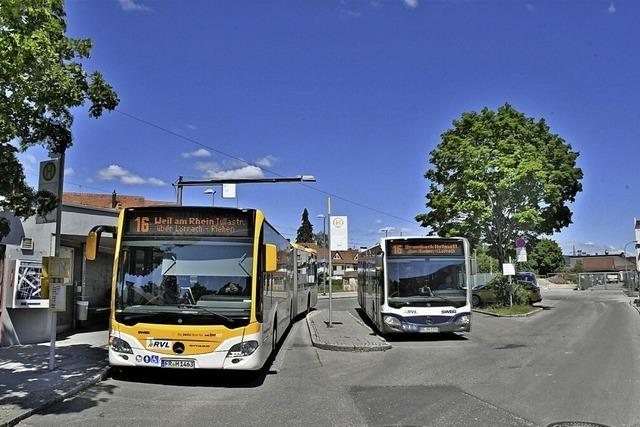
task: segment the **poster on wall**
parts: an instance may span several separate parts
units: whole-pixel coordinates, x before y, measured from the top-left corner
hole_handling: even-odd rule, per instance
[[[13,284],[14,293],[13,304],[13,308],[46,308],[50,305],[48,298],[42,298],[41,291],[42,264],[40,261],[22,260],[17,260],[15,266],[13,277],[14,277]]]

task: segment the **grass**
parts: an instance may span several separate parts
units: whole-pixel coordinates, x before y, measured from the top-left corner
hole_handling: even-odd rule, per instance
[[[515,305],[511,307],[486,307],[482,309],[482,310],[496,314],[505,315],[509,315],[526,314],[531,312],[539,308],[529,305]]]
[[[332,293],[339,292],[346,292],[343,288],[342,279],[335,279],[333,280],[332,281]],[[318,286],[318,292],[322,293],[325,288],[325,284],[321,282]],[[326,289],[327,295],[329,290],[327,285]]]

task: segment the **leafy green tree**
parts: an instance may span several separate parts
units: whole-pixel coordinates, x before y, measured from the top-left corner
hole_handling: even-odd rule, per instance
[[[23,218],[38,213],[42,214],[55,208],[57,202],[50,192],[36,192],[26,184],[23,169],[17,158],[17,154],[34,145],[42,145],[54,155],[59,155],[72,145],[71,129],[73,118],[70,109],[81,106],[89,100],[89,116],[96,118],[102,115],[103,111],[115,109],[119,101],[115,93],[98,72],[87,74],[78,60],[90,57],[91,43],[90,39],[73,39],[65,36],[66,26],[63,0],[0,0],[0,171],[0,209],[11,211]],[[7,220],[0,218],[0,237],[9,233],[9,224]]]
[[[302,217],[301,226],[298,228],[297,233],[296,242],[301,243],[310,243],[314,242],[313,227],[309,220],[308,213],[306,207],[303,212]]]
[[[534,120],[517,111],[508,103],[493,111],[485,107],[481,112],[467,112],[453,122],[453,127],[442,134],[442,141],[430,154],[431,167],[424,176],[430,181],[426,207],[430,210],[415,217],[425,227],[431,227],[430,233],[446,236],[459,235],[469,238],[474,247],[479,241],[490,245],[492,255],[502,264],[513,251],[516,238],[521,237],[530,240],[541,234],[549,234],[570,225],[572,214],[566,203],[574,201],[577,193],[581,191],[582,170],[576,166],[577,152],[558,135],[551,133],[544,119]]]
[[[318,246],[322,247],[326,247],[327,245],[328,237],[326,233],[320,232],[314,234],[313,240]]]
[[[565,265],[565,261],[560,246],[553,239],[540,239],[534,244],[532,249],[528,251],[526,268],[534,271],[541,275],[562,271]]]
[[[498,273],[502,270],[499,265],[498,260],[490,255],[488,246],[484,245],[480,245],[477,250],[476,254],[477,258],[478,273]]]

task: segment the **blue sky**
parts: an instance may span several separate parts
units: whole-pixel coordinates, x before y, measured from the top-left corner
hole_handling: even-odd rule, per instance
[[[640,52],[639,3],[635,1],[520,1],[428,0],[204,1],[103,0],[98,2],[66,1],[70,36],[92,38],[95,47],[85,67],[100,70],[122,98],[119,110],[162,127],[164,131],[113,111],[94,121],[78,109],[73,130],[75,143],[67,158],[66,191],[102,192],[143,195],[150,199],[174,200],[172,183],[180,175],[191,178],[279,174],[284,175],[313,174],[319,182],[310,186],[373,209],[368,209],[334,197],[333,213],[348,215],[352,246],[370,245],[382,234],[377,230],[388,226],[409,235],[424,232],[412,218],[425,210],[427,183],[423,175],[428,166],[428,153],[439,143],[439,136],[464,111],[495,108],[507,101],[529,116],[546,119],[551,128],[581,153],[578,163],[584,170],[583,190],[573,207],[575,223],[555,237],[567,252],[574,245],[592,252],[618,249],[633,238],[633,218],[640,215],[636,148],[640,139]],[[326,194],[295,184],[244,186],[238,189],[240,206],[262,208],[275,226],[288,237],[294,237],[305,206],[313,217],[326,211]],[[30,182],[37,182],[35,162],[46,156],[42,149],[33,149],[22,156]],[[191,188],[185,192],[186,204],[209,204],[203,189]],[[249,166],[213,151],[221,151],[253,163]],[[216,203],[235,206],[237,201],[216,198]],[[169,132],[177,133],[210,148],[205,148]],[[321,220],[314,220],[314,231],[322,230]]]

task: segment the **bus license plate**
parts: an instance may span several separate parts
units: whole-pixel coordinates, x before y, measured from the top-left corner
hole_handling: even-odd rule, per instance
[[[161,359],[161,368],[170,368],[191,369],[195,368],[195,359]]]
[[[421,327],[420,330],[420,332],[433,333],[437,333],[439,332],[439,328],[437,327]]]

